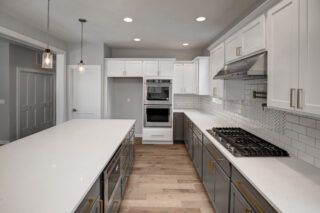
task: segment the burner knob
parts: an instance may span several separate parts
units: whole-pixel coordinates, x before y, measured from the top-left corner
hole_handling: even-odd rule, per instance
[[[231,146],[230,149],[230,150],[233,154],[235,152],[235,148]]]
[[[222,142],[222,137],[218,137],[219,142]]]
[[[228,143],[226,143],[227,149],[230,149],[230,144]]]

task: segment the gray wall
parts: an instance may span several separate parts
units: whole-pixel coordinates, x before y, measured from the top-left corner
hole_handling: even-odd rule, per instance
[[[175,58],[178,60],[191,60],[195,58],[197,56],[201,56],[202,54],[202,50],[201,48],[197,49],[184,49],[180,50],[162,49],[135,49],[133,48],[129,49],[115,48],[113,49],[112,50],[112,58]]]
[[[136,119],[136,134],[142,134],[142,121],[143,99],[143,85],[142,78],[113,78],[111,83],[109,82],[110,87],[110,92],[111,96],[110,101],[111,108],[110,110],[111,118],[116,119]]]
[[[104,59],[104,51],[105,51],[103,43],[84,43],[83,48],[83,59],[86,65],[103,65]],[[67,64],[70,65],[75,65],[79,63],[81,55],[81,47],[80,43],[69,43],[67,46],[68,53],[67,54]]]
[[[8,112],[9,112],[10,106],[10,89],[9,91],[10,83],[9,85],[10,77],[10,64],[9,60],[10,54],[9,49],[10,51],[10,46],[9,42],[0,38],[0,99],[3,99],[5,102],[5,104],[0,104],[0,145],[2,141],[3,142],[8,141],[10,138],[10,116]]]

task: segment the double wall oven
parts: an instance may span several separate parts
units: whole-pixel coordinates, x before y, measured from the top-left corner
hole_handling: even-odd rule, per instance
[[[172,127],[172,79],[145,79],[144,86],[145,86],[144,91],[144,127]]]

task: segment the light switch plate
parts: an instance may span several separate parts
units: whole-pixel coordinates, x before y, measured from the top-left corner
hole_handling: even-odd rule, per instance
[[[1,105],[5,104],[5,99],[0,99],[0,103]]]

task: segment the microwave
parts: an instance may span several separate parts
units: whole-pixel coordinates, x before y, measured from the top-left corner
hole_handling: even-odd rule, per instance
[[[146,79],[144,83],[144,104],[168,104],[168,105],[172,104],[172,80],[170,79]]]

